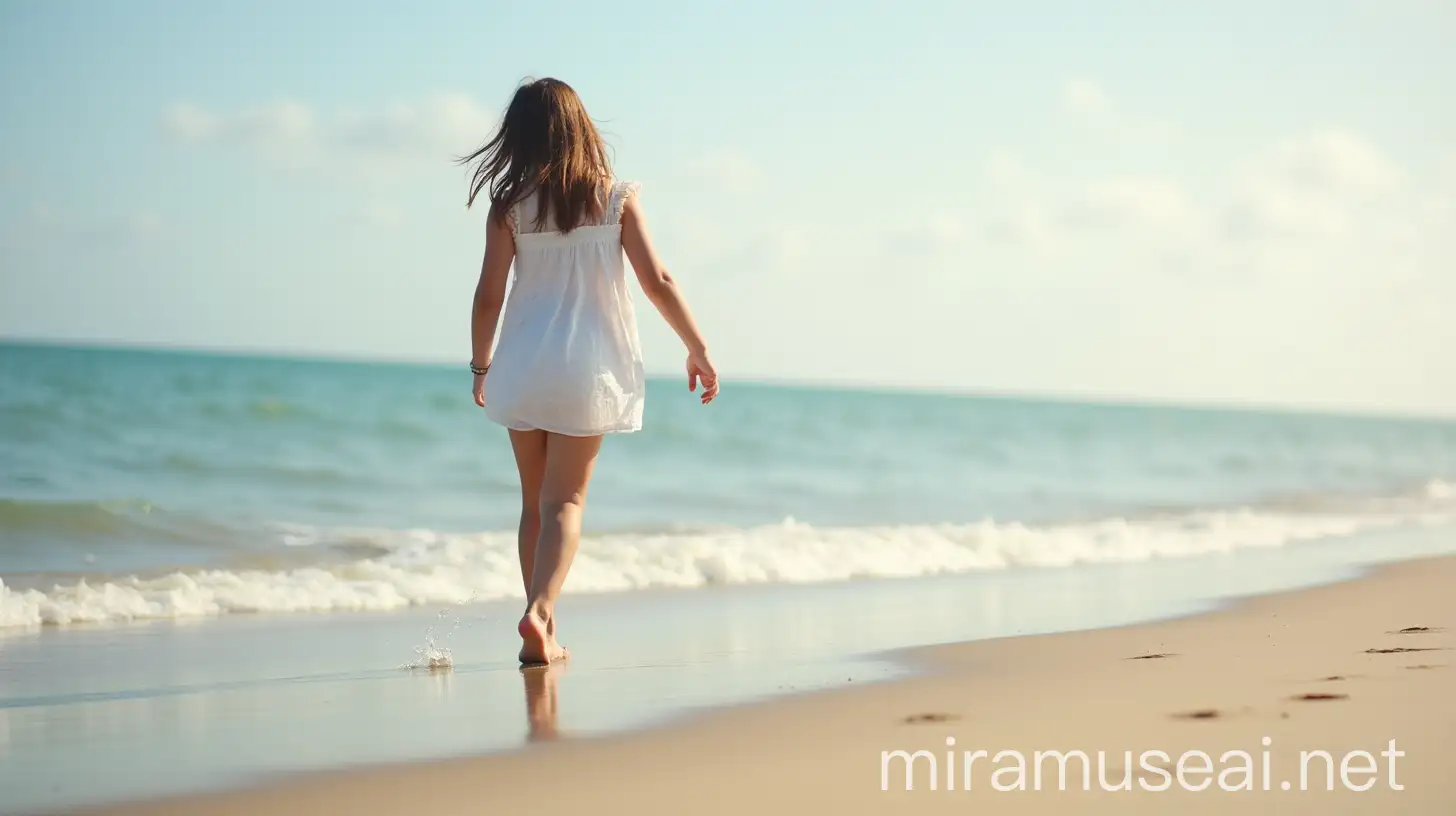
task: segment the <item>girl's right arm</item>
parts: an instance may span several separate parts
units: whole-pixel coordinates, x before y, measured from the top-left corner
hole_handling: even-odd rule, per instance
[[[495,340],[495,335],[504,305],[510,270],[515,255],[514,236],[506,218],[500,217],[494,205],[487,220],[485,252],[472,306],[471,321],[472,354],[470,363],[473,369],[488,368]],[[483,388],[485,375],[477,373],[474,377],[474,398],[477,405],[485,407]]]
[[[637,199],[634,195],[626,201],[622,215],[622,245],[645,294],[686,346],[688,354],[687,369],[690,390],[695,390],[700,379],[703,386],[701,401],[705,405],[715,398],[719,390],[718,378],[707,352],[706,343],[691,313],[679,286],[660,261],[651,243],[643,214]]]

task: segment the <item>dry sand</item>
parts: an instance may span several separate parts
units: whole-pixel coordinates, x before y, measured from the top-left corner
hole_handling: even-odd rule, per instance
[[[1248,600],[1211,614],[1134,627],[961,644],[921,650],[907,656],[928,669],[916,678],[777,700],[708,714],[659,730],[602,739],[544,741],[515,754],[308,776],[263,789],[104,810],[114,814],[233,814],[572,813],[685,814],[802,813],[1269,813],[1452,814],[1456,806],[1456,708],[1456,558],[1394,564],[1358,581]],[[1183,752],[1200,751],[1212,756],[1216,772],[1240,763],[1221,755],[1236,750],[1249,753],[1255,790],[1188,792],[1173,774]],[[1347,790],[1336,767],[1336,791],[1328,792],[1323,759],[1309,763],[1312,790],[1300,791],[1300,751],[1329,751],[1337,765],[1351,750],[1370,753],[1375,773],[1355,754],[1349,782],[1374,785],[1367,791]],[[882,751],[934,751],[940,764],[938,790],[930,790],[922,757],[914,790],[906,792],[903,763],[893,760],[888,791],[882,791]],[[1071,791],[1057,792],[1058,761],[1042,758],[1042,791],[1035,790],[1036,751],[1079,751],[1091,756],[1092,792],[1083,791],[1079,759],[1068,762]],[[1014,783],[1014,758],[974,760],[970,790],[963,790],[963,751],[1019,751],[1027,762],[1026,791],[996,791],[992,778]],[[553,676],[540,672],[527,678],[526,692],[540,714],[540,732],[550,736]],[[1110,783],[1124,779],[1124,751],[1133,751],[1132,792],[1100,790],[1098,751]],[[946,790],[946,739],[956,740],[955,790]],[[1184,759],[1189,785],[1213,778],[1194,756]],[[1386,755],[1392,739],[1396,748],[1394,790]],[[1265,751],[1269,758],[1269,790],[1263,790]],[[1167,782],[1167,792],[1144,790]]]

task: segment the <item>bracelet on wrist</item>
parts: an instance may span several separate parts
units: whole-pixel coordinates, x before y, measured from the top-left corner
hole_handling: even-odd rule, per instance
[[[480,376],[487,375],[490,365],[488,362],[485,366],[479,366],[472,361],[470,364],[470,368],[473,374]]]

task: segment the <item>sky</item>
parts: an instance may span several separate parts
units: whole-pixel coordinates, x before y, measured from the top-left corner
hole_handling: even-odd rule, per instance
[[[483,143],[520,79],[553,75],[574,85],[609,138],[619,177],[638,181],[653,240],[688,294],[724,380],[771,379],[1099,398],[1456,414],[1456,0],[881,2],[311,2],[0,2],[0,336],[456,362],[469,358],[469,310],[484,244],[484,209],[466,210],[466,171],[451,160]],[[682,347],[638,293],[648,369],[678,371]]]

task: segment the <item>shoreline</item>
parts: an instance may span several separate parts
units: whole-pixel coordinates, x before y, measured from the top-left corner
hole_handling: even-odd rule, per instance
[[[252,788],[68,811],[94,814],[175,813],[393,813],[421,803],[484,800],[491,808],[529,807],[554,813],[599,806],[602,797],[638,812],[732,812],[790,802],[850,813],[956,810],[988,799],[1015,812],[1053,812],[1069,806],[1159,812],[1170,800],[1192,812],[1220,812],[1234,802],[1258,812],[1286,812],[1305,800],[1329,813],[1385,801],[1407,812],[1436,812],[1456,799],[1456,783],[1443,778],[1439,757],[1456,749],[1456,705],[1437,692],[1450,682],[1456,604],[1442,590],[1456,580],[1456,555],[1360,567],[1331,583],[1227,599],[1205,609],[1145,623],[899,649],[872,656],[910,667],[913,674],[687,713],[638,731],[553,741],[556,669],[524,674],[535,744],[505,753],[301,774]],[[1055,791],[993,792],[985,759],[970,791],[927,791],[924,776],[914,791],[881,790],[880,754],[887,750],[946,752],[948,738],[961,750],[1089,751],[1203,750],[1217,757],[1225,750],[1272,751],[1302,743],[1335,752],[1384,750],[1387,732],[1401,744],[1401,790],[1266,791]],[[1423,649],[1367,655],[1363,649]],[[543,785],[553,791],[545,803],[535,794]],[[1430,630],[1391,634],[1418,625]]]

